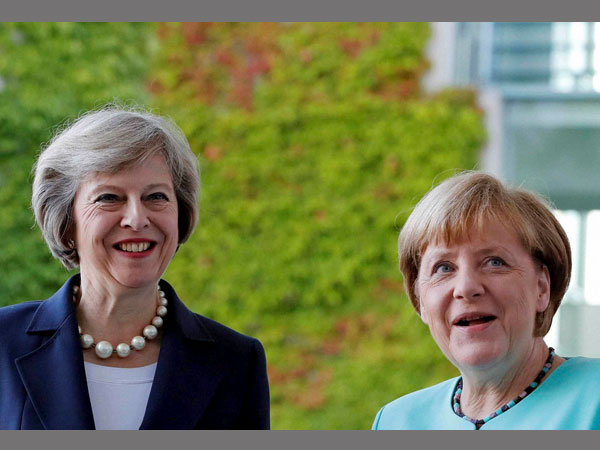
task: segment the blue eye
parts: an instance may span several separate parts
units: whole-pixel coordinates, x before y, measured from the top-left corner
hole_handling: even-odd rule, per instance
[[[434,268],[433,272],[439,274],[444,274],[449,273],[453,270],[452,269],[451,265],[447,263],[438,263]]]
[[[506,263],[501,258],[497,257],[492,257],[494,258],[490,258],[487,263],[491,266],[494,267],[501,267],[506,265]]]

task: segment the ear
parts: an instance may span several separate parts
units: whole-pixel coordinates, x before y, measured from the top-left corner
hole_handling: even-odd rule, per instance
[[[72,249],[76,248],[76,240],[75,224],[74,219],[70,219],[66,224],[61,226],[62,229],[64,226],[63,237],[62,243],[67,247]],[[67,213],[71,216],[74,214],[72,209]]]
[[[75,233],[74,233],[70,230],[69,230],[65,233],[65,237],[61,240],[61,244],[62,244],[70,250],[74,250],[77,247],[75,239]]]
[[[550,300],[550,288],[551,284],[549,272],[547,266],[543,263],[540,270],[538,270],[538,278],[537,282],[538,288],[538,295],[536,307],[536,312],[544,312],[548,308]]]

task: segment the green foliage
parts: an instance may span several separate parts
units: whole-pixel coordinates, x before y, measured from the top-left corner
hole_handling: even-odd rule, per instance
[[[484,139],[482,120],[469,91],[446,91],[432,98],[421,93],[419,81],[428,64],[423,55],[430,27],[417,23],[283,23],[160,24],[157,28],[150,24],[87,23],[0,24],[0,232],[6,238],[0,258],[2,305],[50,295],[69,275],[45,248],[30,211],[30,171],[40,144],[48,140],[55,125],[114,98],[144,104],[151,100],[182,127],[202,161],[203,173],[200,225],[188,243],[181,248],[166,275],[192,309],[261,339],[267,351],[272,398],[272,424],[274,428],[306,429],[369,428],[378,408],[397,397],[455,375],[407,300],[397,268],[396,234],[413,206],[437,178],[451,175],[456,169],[474,168],[477,152]],[[148,73],[156,49],[159,57]]]
[[[1,23],[0,28],[0,203],[0,235],[5,237],[0,256],[2,275],[0,279],[0,305],[31,299],[48,297],[65,280],[68,274],[57,261],[53,260],[41,237],[39,230],[33,229],[34,221],[30,208],[31,188],[30,172],[41,143],[49,139],[55,126],[66,119],[75,117],[82,112],[116,99],[146,103],[149,98],[143,84],[157,41],[153,34],[154,25],[145,24],[93,23]]]
[[[160,27],[161,53],[150,86],[163,113],[170,114],[184,130],[202,160],[204,192],[200,210],[200,225],[191,240],[181,248],[166,276],[196,311],[260,338],[266,347],[272,391],[272,424],[274,428],[369,428],[377,409],[400,395],[438,382],[455,374],[404,296],[397,267],[396,242],[398,231],[412,207],[436,179],[451,175],[457,169],[472,169],[484,137],[482,119],[469,92],[448,91],[431,98],[420,93],[419,80],[427,66],[423,53],[430,30],[425,23],[355,24],[295,23],[289,24],[170,24]]]

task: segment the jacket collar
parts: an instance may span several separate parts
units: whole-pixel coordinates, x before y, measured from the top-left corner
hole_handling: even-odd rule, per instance
[[[88,392],[75,311],[72,300],[71,289],[75,277],[71,277],[60,290],[47,300],[40,304],[27,330],[28,335],[43,333],[47,335],[37,338],[38,345],[34,350],[16,359],[15,363],[25,389],[43,427],[47,429],[94,429],[94,421]]]
[[[194,429],[198,424],[226,370],[221,366],[223,362],[216,346],[212,345],[215,341],[204,324],[201,317],[191,312],[181,301],[171,286],[162,279],[160,285],[169,300],[168,313],[175,320],[166,320],[156,371],[144,417],[140,429]]]
[[[174,324],[176,329],[180,331],[185,337],[191,340],[214,342],[214,339],[202,321],[199,316],[190,311],[179,298],[170,284],[164,280],[160,280],[159,284],[161,288],[165,293],[168,299],[172,299],[168,308],[169,314],[172,314]]]
[[[73,286],[80,284],[80,275],[78,274],[71,277],[56,293],[41,304],[32,319],[27,330],[28,333],[34,333],[54,331],[58,330],[69,316],[75,312],[71,294]],[[177,328],[187,339],[202,341],[214,341],[208,330],[199,318],[187,308],[179,298],[170,284],[163,280],[159,280],[160,287],[164,291],[168,298],[173,300],[169,308],[169,313],[175,323]]]
[[[49,298],[41,303],[33,317],[27,329],[27,333],[34,333],[56,331],[64,325],[65,320],[71,316],[75,311],[71,294],[73,286],[80,283],[80,279],[79,275],[74,275],[54,294]]]
[[[77,326],[76,316],[71,294],[73,285],[81,283],[78,274],[68,280],[54,295],[40,304],[27,329],[28,334],[46,334],[37,348],[15,360],[22,381],[41,422],[46,429],[95,429]],[[165,320],[165,329],[155,376],[141,429],[191,429],[197,424],[224,373],[215,355],[214,340],[201,318],[190,311],[180,300],[171,286],[162,279],[160,285],[169,300],[169,320]]]

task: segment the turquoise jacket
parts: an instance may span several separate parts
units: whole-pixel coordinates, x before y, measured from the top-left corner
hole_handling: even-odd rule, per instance
[[[483,425],[480,430],[600,430],[600,359],[576,357],[568,359],[560,366],[534,391],[517,405]],[[372,429],[379,430],[475,430],[475,425],[455,414],[452,408],[452,395],[459,378],[457,377],[428,388],[406,395],[386,405],[377,413]]]

